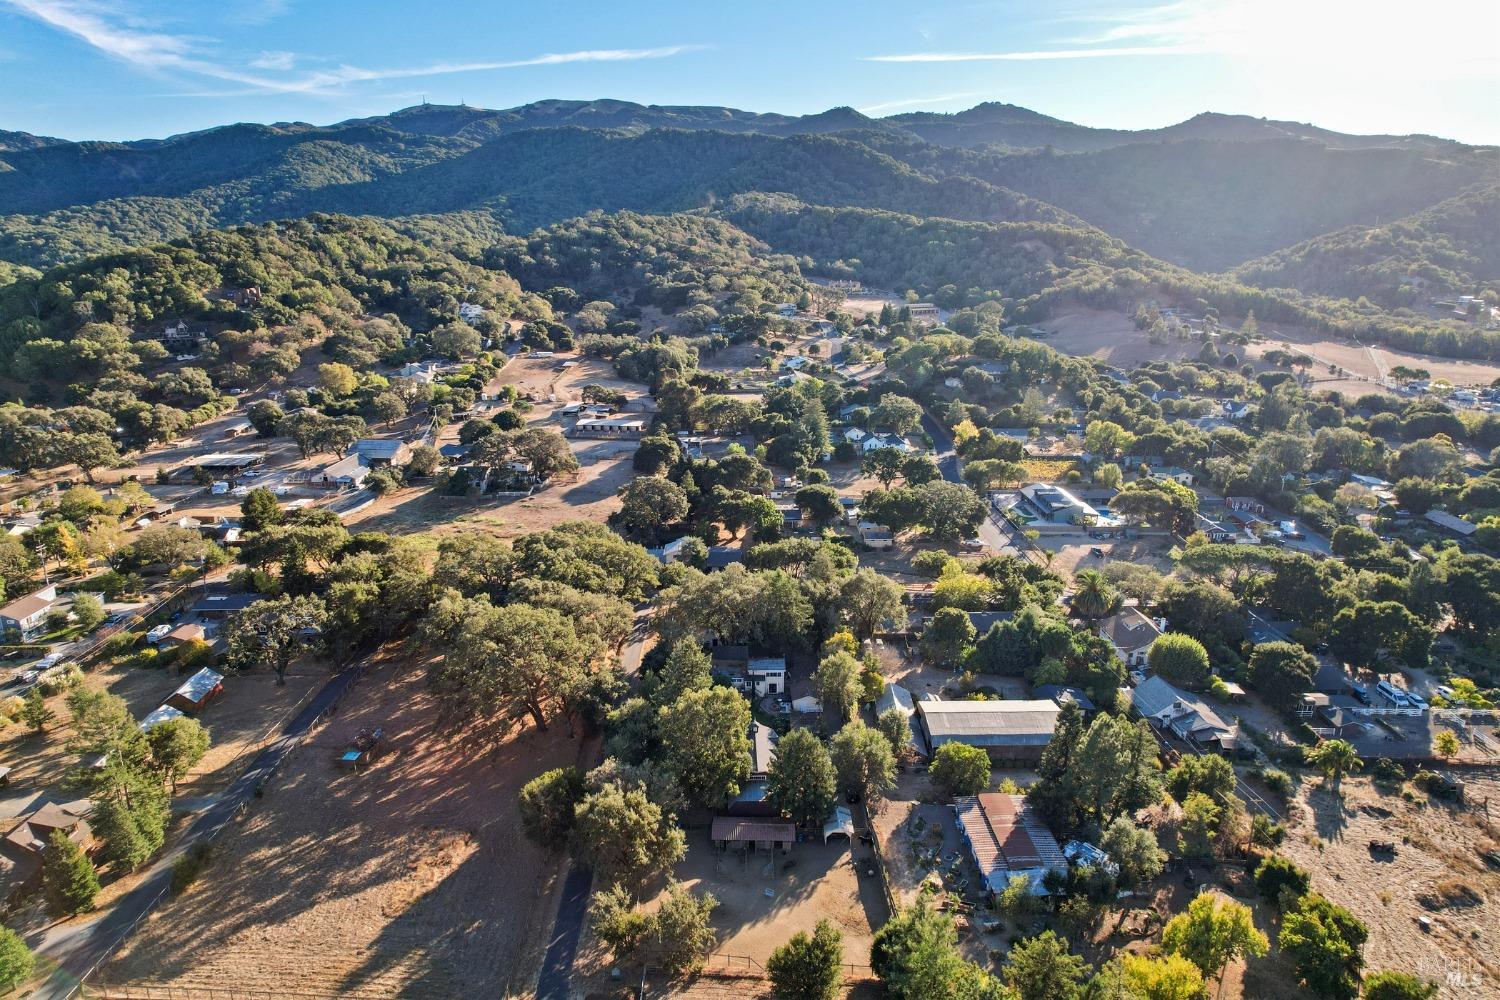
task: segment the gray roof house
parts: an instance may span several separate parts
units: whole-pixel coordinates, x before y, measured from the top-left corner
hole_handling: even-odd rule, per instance
[[[1118,613],[1100,621],[1096,626],[1098,634],[1110,642],[1119,657],[1132,667],[1145,666],[1151,646],[1164,630],[1163,624],[1150,618],[1134,607],[1125,607]]]
[[[384,465],[403,466],[411,460],[411,448],[406,442],[396,439],[359,439],[348,450],[348,456],[361,456],[372,468]]]
[[[1061,709],[1053,700],[962,701],[922,700],[915,705],[923,725],[929,750],[934,753],[945,743],[957,742],[983,749],[996,761],[1036,762],[1051,739]]]
[[[1238,736],[1238,723],[1226,720],[1198,696],[1177,688],[1161,678],[1153,676],[1126,692],[1135,711],[1158,729],[1168,729],[1180,739],[1198,745],[1227,751],[1234,749]]]

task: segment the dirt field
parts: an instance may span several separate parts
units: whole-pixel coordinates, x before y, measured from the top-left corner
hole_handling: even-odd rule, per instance
[[[887,917],[884,899],[877,878],[857,876],[850,862],[851,846],[843,840],[824,845],[815,841],[795,844],[790,854],[772,857],[763,850],[748,858],[713,848],[706,829],[688,830],[688,854],[676,868],[675,876],[694,890],[710,892],[720,901],[711,918],[718,939],[707,972],[731,971],[739,978],[719,979],[709,974],[649,995],[702,999],[733,996],[744,999],[769,995],[765,982],[759,978],[771,952],[799,930],[810,934],[820,919],[830,919],[843,933],[844,960],[853,976],[868,976],[869,949],[874,931]],[[588,997],[636,997],[635,991],[623,990],[609,979],[610,956],[588,933],[577,964],[578,979]],[[853,849],[857,859],[869,858],[870,850],[856,843]],[[645,902],[648,909],[659,900],[659,896]]]
[[[286,722],[309,693],[327,678],[326,669],[318,664],[297,664],[289,671],[286,687],[276,687],[274,673],[231,676],[225,680],[225,693],[197,716],[210,733],[212,746],[202,762],[178,785],[179,795],[203,795],[226,785],[237,772],[247,753],[263,744],[268,734]],[[46,700],[56,717],[40,737],[18,723],[0,731],[0,762],[13,767],[6,797],[44,791],[60,799],[75,797],[59,788],[63,774],[77,762],[77,756],[66,749],[73,732],[63,693]],[[172,670],[107,668],[84,674],[87,687],[109,691],[124,699],[132,714],[140,719],[161,704],[186,678]]]
[[[1309,778],[1298,795],[1300,810],[1282,851],[1313,873],[1313,888],[1355,913],[1371,930],[1365,954],[1367,968],[1403,970],[1441,983],[1443,998],[1500,997],[1500,952],[1496,948],[1496,928],[1500,928],[1500,874],[1485,865],[1478,850],[1500,848],[1500,827],[1481,812],[1432,801],[1418,791],[1411,802],[1399,794],[1383,791],[1366,778],[1345,779],[1342,799],[1317,778]],[[1489,799],[1492,817],[1500,796],[1500,780],[1467,778],[1470,804]],[[1395,858],[1372,855],[1367,846],[1371,839],[1396,841]],[[1422,915],[1432,919],[1432,931],[1423,934],[1417,922]]]
[[[887,917],[877,879],[857,876],[851,862],[851,847],[842,837],[826,845],[815,842],[797,843],[789,855],[772,858],[763,851],[743,860],[736,852],[721,853],[710,844],[706,830],[689,831],[689,851],[675,875],[698,891],[711,891],[720,901],[712,919],[719,936],[717,951],[727,955],[744,956],[764,965],[773,950],[798,930],[811,933],[819,919],[829,919],[844,933],[845,962],[866,966],[873,932]],[[855,843],[852,856],[860,860],[869,857],[869,849]]]
[[[376,530],[402,534],[429,531],[439,535],[477,529],[508,538],[575,520],[603,521],[619,507],[617,492],[635,476],[630,460],[638,445],[634,441],[569,439],[580,466],[576,475],[559,478],[528,498],[500,497],[470,498],[444,496],[424,487],[400,490],[381,498],[344,520],[354,530]],[[637,412],[650,409],[652,402],[643,385],[618,378],[610,364],[583,357],[540,358],[518,357],[509,362],[491,385],[513,385],[536,400],[527,417],[528,425],[563,430],[568,426],[554,415],[563,403],[579,400],[583,386],[592,383],[623,391],[630,397],[623,409]],[[438,445],[457,443],[460,424],[452,424],[437,437]],[[569,359],[578,363],[560,372],[556,366]]]
[[[420,671],[387,665],[364,680],[337,714],[286,766],[238,826],[225,833],[203,875],[187,892],[158,911],[103,973],[106,983],[305,991],[353,998],[515,996],[530,991],[551,921],[560,860],[531,845],[519,832],[514,804],[520,785],[545,769],[574,762],[579,749],[561,724],[545,733],[530,729],[487,743],[440,729]],[[337,768],[333,758],[362,727],[384,727],[383,754],[357,775]]]
[[[1289,347],[1311,355],[1322,367],[1313,371],[1316,387],[1355,394],[1381,391],[1377,380],[1396,364],[1428,369],[1434,378],[1444,378],[1456,385],[1488,384],[1500,374],[1500,366],[1373,347],[1368,348],[1319,337],[1295,327],[1262,324],[1263,341],[1248,346],[1243,352],[1247,360],[1258,362],[1267,351]],[[1063,353],[1099,357],[1124,370],[1155,360],[1183,361],[1196,358],[1200,345],[1195,341],[1176,341],[1154,346],[1124,313],[1102,310],[1076,310],[1053,316],[1038,326],[1048,333],[1044,341]],[[1326,369],[1331,363],[1350,373],[1342,378],[1331,378]]]
[[[574,520],[603,521],[620,506],[618,491],[635,477],[631,459],[638,445],[634,442],[578,439],[571,442],[581,467],[572,478],[561,477],[527,498],[505,497],[466,498],[441,495],[430,489],[406,489],[390,494],[344,520],[351,530],[376,530],[399,534],[429,531],[438,536],[480,530],[502,537],[513,537]]]
[[[1171,571],[1173,567],[1168,557],[1172,539],[1152,537],[1132,539],[1098,540],[1053,537],[1041,536],[1036,543],[1047,551],[1054,553],[1049,568],[1069,580],[1080,569],[1099,569],[1111,562],[1148,563],[1164,573]],[[1090,554],[1093,548],[1100,548],[1105,554],[1104,560]]]

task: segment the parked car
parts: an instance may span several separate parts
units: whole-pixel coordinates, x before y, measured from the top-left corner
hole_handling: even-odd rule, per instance
[[[171,632],[172,626],[168,624],[163,624],[154,627],[147,632],[146,637],[147,642],[153,644],[159,643],[165,636]]]

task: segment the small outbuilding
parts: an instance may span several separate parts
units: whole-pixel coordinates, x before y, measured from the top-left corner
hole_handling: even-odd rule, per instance
[[[205,667],[194,674],[167,698],[167,707],[174,707],[184,712],[197,712],[222,694],[224,677],[221,673]]]
[[[189,642],[200,641],[206,641],[206,630],[203,625],[194,623],[184,623],[168,631],[159,641],[159,646],[163,648],[172,648]]]
[[[777,819],[753,817],[717,816],[712,820],[710,836],[715,846],[723,850],[733,847],[744,850],[789,850],[796,839],[795,825],[791,822]]]
[[[825,845],[832,837],[841,835],[852,841],[855,833],[851,810],[843,806],[835,806],[832,814],[825,822],[823,826],[823,841]]]

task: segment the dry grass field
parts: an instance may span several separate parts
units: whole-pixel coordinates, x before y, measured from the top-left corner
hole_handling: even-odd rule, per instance
[[[1488,384],[1500,375],[1500,366],[1373,347],[1368,348],[1321,337],[1295,327],[1262,323],[1261,332],[1264,339],[1243,351],[1248,360],[1258,362],[1268,350],[1289,349],[1309,354],[1320,366],[1312,371],[1317,387],[1355,394],[1379,391],[1378,379],[1396,365],[1427,369],[1434,378],[1444,378],[1457,385]],[[1116,311],[1079,309],[1052,316],[1039,325],[1047,334],[1044,341],[1063,353],[1100,358],[1124,370],[1155,360],[1181,361],[1195,359],[1200,345],[1195,341],[1174,341],[1159,345],[1152,344],[1127,315]],[[1326,368],[1334,364],[1349,374],[1339,378],[1331,377]]]
[[[560,725],[545,733],[530,727],[510,735],[461,733],[440,726],[420,669],[397,659],[366,677],[335,716],[291,759],[237,826],[226,832],[203,875],[185,893],[162,906],[104,971],[102,982],[119,985],[168,984],[187,990],[212,986],[365,998],[408,996],[439,998],[525,995],[532,987],[553,911],[561,857],[547,854],[522,837],[514,804],[521,784],[548,768],[575,762],[579,746]],[[339,768],[334,758],[360,729],[378,727],[386,732],[381,754],[357,774]]]
[[[1415,791],[1410,798],[1375,785],[1367,778],[1344,779],[1341,797],[1317,778],[1309,778],[1298,793],[1297,816],[1281,851],[1312,872],[1315,889],[1356,914],[1371,930],[1364,958],[1369,969],[1398,969],[1441,983],[1443,998],[1500,997],[1500,873],[1484,864],[1481,851],[1500,849],[1500,779],[1467,776],[1467,797],[1471,807],[1489,799],[1491,819],[1480,809],[1448,805]],[[1395,841],[1398,849],[1394,857],[1371,854],[1368,845],[1371,839]],[[1431,930],[1423,933],[1418,922],[1423,915],[1431,920]]]

